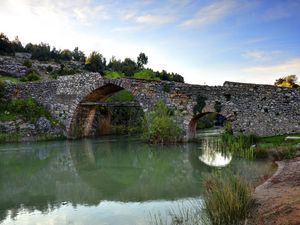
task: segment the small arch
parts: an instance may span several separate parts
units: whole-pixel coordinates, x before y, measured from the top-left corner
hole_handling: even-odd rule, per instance
[[[214,124],[212,125],[215,126],[219,126],[217,127],[223,126],[224,122],[228,119],[225,116],[218,112],[204,112],[206,113],[201,113],[194,116],[191,120],[189,124],[189,137],[190,139],[195,137],[196,136],[197,126],[198,124],[200,119],[212,114],[215,115],[214,121],[209,121]]]
[[[67,129],[67,133],[68,137],[74,139],[74,138],[87,137],[91,135],[93,124],[97,110],[97,104],[91,104],[97,102],[105,102],[107,98],[118,92],[122,90],[126,90],[130,92],[134,97],[136,102],[138,103],[139,107],[143,106],[138,100],[133,92],[127,88],[122,87],[122,84],[107,83],[93,90],[87,91],[87,94],[84,94],[82,98],[78,100],[78,102],[75,109],[70,122],[69,129]]]

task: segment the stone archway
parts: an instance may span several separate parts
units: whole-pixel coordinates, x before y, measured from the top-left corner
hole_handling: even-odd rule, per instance
[[[197,129],[197,127],[199,120],[205,116],[209,115],[210,114],[215,114],[217,118],[218,116],[223,118],[224,121],[226,121],[229,119],[220,112],[213,111],[209,111],[209,112],[200,113],[196,115],[193,116],[189,123],[188,128],[188,138],[190,139],[195,138]]]
[[[118,92],[122,90],[126,90],[130,92],[134,96],[135,100],[138,104],[143,110],[143,105],[139,102],[137,97],[131,89],[124,87],[121,83],[117,84],[111,83],[105,83],[100,87],[90,91],[83,97],[79,100],[75,110],[74,111],[69,128],[67,131],[68,138],[75,138],[86,137],[90,136],[92,128],[93,123],[97,109],[97,104],[94,105],[90,103],[104,102],[109,97]]]

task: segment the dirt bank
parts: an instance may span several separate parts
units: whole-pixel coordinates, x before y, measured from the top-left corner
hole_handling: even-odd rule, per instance
[[[253,196],[254,198],[254,210],[252,214],[252,218],[256,218],[249,224],[264,225],[300,225],[300,158],[298,153],[298,157],[290,160],[285,160],[277,162],[278,166],[277,172],[269,179],[263,184],[257,187]]]

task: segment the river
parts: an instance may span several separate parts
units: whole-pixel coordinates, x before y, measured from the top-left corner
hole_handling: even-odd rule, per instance
[[[176,211],[183,207],[189,207],[193,201],[201,204],[201,197],[202,193],[201,184],[203,176],[215,170],[223,170],[229,168],[250,181],[256,182],[266,173],[271,170],[272,165],[263,161],[248,160],[235,158],[228,154],[224,155],[220,152],[218,139],[213,132],[199,134],[198,138],[203,141],[196,143],[173,145],[148,145],[135,136],[106,136],[95,139],[87,139],[72,141],[57,141],[33,143],[0,144],[0,224],[40,225],[87,225],[149,225],[156,215],[160,215],[164,219],[168,220],[170,211]]]

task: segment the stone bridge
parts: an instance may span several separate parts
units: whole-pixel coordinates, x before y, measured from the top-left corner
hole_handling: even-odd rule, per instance
[[[194,137],[196,128],[197,120],[206,113],[217,112],[225,117],[231,124],[234,132],[241,132],[263,136],[268,136],[289,133],[300,133],[300,89],[295,89],[281,88],[270,85],[263,85],[225,82],[223,86],[209,86],[195,85],[165,81],[152,81],[140,79],[121,78],[119,79],[103,79],[100,74],[96,73],[81,74],[61,77],[57,80],[49,81],[18,84],[14,91],[14,97],[25,98],[31,96],[51,113],[53,117],[57,118],[65,128],[66,136],[70,138],[89,135],[96,110],[96,104],[85,105],[84,102],[101,102],[113,94],[123,89],[127,90],[133,94],[135,100],[140,106],[146,112],[152,109],[156,102],[161,100],[165,102],[169,108],[175,109],[176,122],[182,129],[182,137],[184,142]]]

